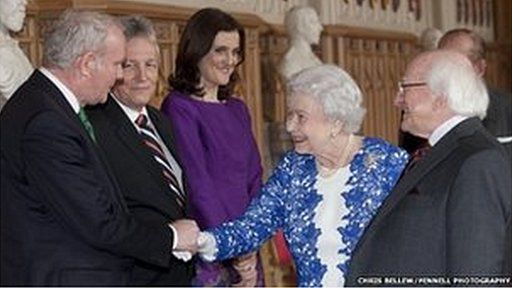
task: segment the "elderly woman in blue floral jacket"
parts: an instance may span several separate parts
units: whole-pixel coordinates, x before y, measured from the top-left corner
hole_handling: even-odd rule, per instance
[[[236,220],[223,224],[200,235],[201,257],[209,261],[231,258],[256,250],[279,228],[283,229],[285,237],[296,266],[299,286],[343,286],[350,263],[351,256],[362,234],[397,181],[408,159],[406,152],[379,138],[356,136],[355,132],[359,130],[365,111],[361,105],[362,99],[361,91],[351,77],[344,70],[332,65],[321,65],[301,71],[288,82],[288,104],[287,127],[294,145],[294,150],[286,154],[261,190],[259,197],[252,201],[244,214]],[[248,273],[255,268],[248,262],[246,269]]]

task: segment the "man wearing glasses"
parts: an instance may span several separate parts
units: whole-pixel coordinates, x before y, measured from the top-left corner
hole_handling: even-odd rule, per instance
[[[510,277],[510,233],[512,190],[510,166],[504,149],[480,122],[485,116],[488,103],[487,90],[481,78],[477,75],[466,57],[453,51],[439,50],[420,54],[409,64],[394,103],[403,113],[401,130],[426,139],[431,146],[412,158],[402,177],[366,231],[354,253],[347,282],[348,286],[368,285],[368,277],[380,277],[376,284],[417,286],[434,285],[497,285],[482,281],[483,277]],[[399,283],[404,277],[408,278],[408,283]]]

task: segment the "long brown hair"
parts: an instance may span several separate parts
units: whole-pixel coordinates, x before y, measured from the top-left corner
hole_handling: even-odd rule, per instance
[[[230,15],[219,9],[213,8],[206,8],[198,11],[189,19],[180,40],[175,65],[175,73],[170,75],[168,81],[171,88],[189,94],[200,96],[204,95],[204,88],[199,86],[201,77],[198,65],[200,61],[210,50],[217,34],[221,31],[229,32],[234,31],[238,32],[240,40],[240,61],[237,65],[241,64],[244,60],[245,42],[245,35],[243,27]],[[218,95],[220,101],[232,96],[234,88],[239,78],[236,69],[231,76],[229,82],[225,85],[219,86]]]

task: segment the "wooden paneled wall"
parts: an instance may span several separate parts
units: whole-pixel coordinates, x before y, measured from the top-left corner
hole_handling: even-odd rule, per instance
[[[367,113],[362,129],[362,134],[382,137],[394,143],[398,142],[399,112],[392,104],[397,88],[396,84],[403,74],[406,64],[419,50],[416,44],[416,36],[411,34],[380,31],[341,26],[326,26],[322,35],[321,45],[314,50],[323,61],[339,65],[350,73],[362,89]],[[247,104],[251,113],[254,133],[264,160],[264,165],[267,172],[271,170],[277,154],[290,147],[284,128],[286,111],[285,88],[277,72],[276,68],[287,47],[287,40],[282,26],[271,26],[254,15],[233,14],[246,28],[246,61],[238,68],[243,80],[238,89],[238,94]],[[195,9],[131,2],[99,0],[32,0],[28,5],[26,24],[24,30],[15,35],[34,65],[38,66],[41,62],[41,46],[45,29],[65,8],[95,9],[116,15],[135,14],[142,14],[153,20],[157,31],[162,60],[158,93],[151,102],[157,108],[167,93],[167,77],[173,71],[179,36],[188,18],[194,13]],[[489,67],[486,79],[493,85],[510,89],[512,85],[510,80],[511,71],[510,47],[499,43],[489,45]],[[272,246],[268,245],[263,248],[267,286],[293,285],[293,270],[292,266],[280,267],[275,259]]]
[[[400,113],[393,105],[393,100],[396,94],[398,81],[403,75],[407,63],[417,52],[415,36],[411,34],[388,32],[384,31],[364,30],[348,27],[326,27],[327,34],[323,42],[325,56],[323,56],[326,62],[335,63],[344,68],[351,75],[361,88],[364,96],[364,102],[367,112],[361,131],[362,135],[377,136],[397,144],[400,117]]]
[[[511,45],[503,44],[505,43],[492,43],[487,46],[487,51],[486,55],[487,63],[487,70],[485,75],[486,83],[490,86],[499,88],[506,91],[512,92],[512,49]]]

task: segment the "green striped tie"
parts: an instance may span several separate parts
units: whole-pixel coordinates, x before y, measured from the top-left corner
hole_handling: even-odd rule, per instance
[[[81,107],[78,113],[79,118],[83,125],[86,130],[93,141],[95,144],[96,142],[96,138],[94,133],[94,129],[90,121],[89,121],[84,109],[82,108]]]

